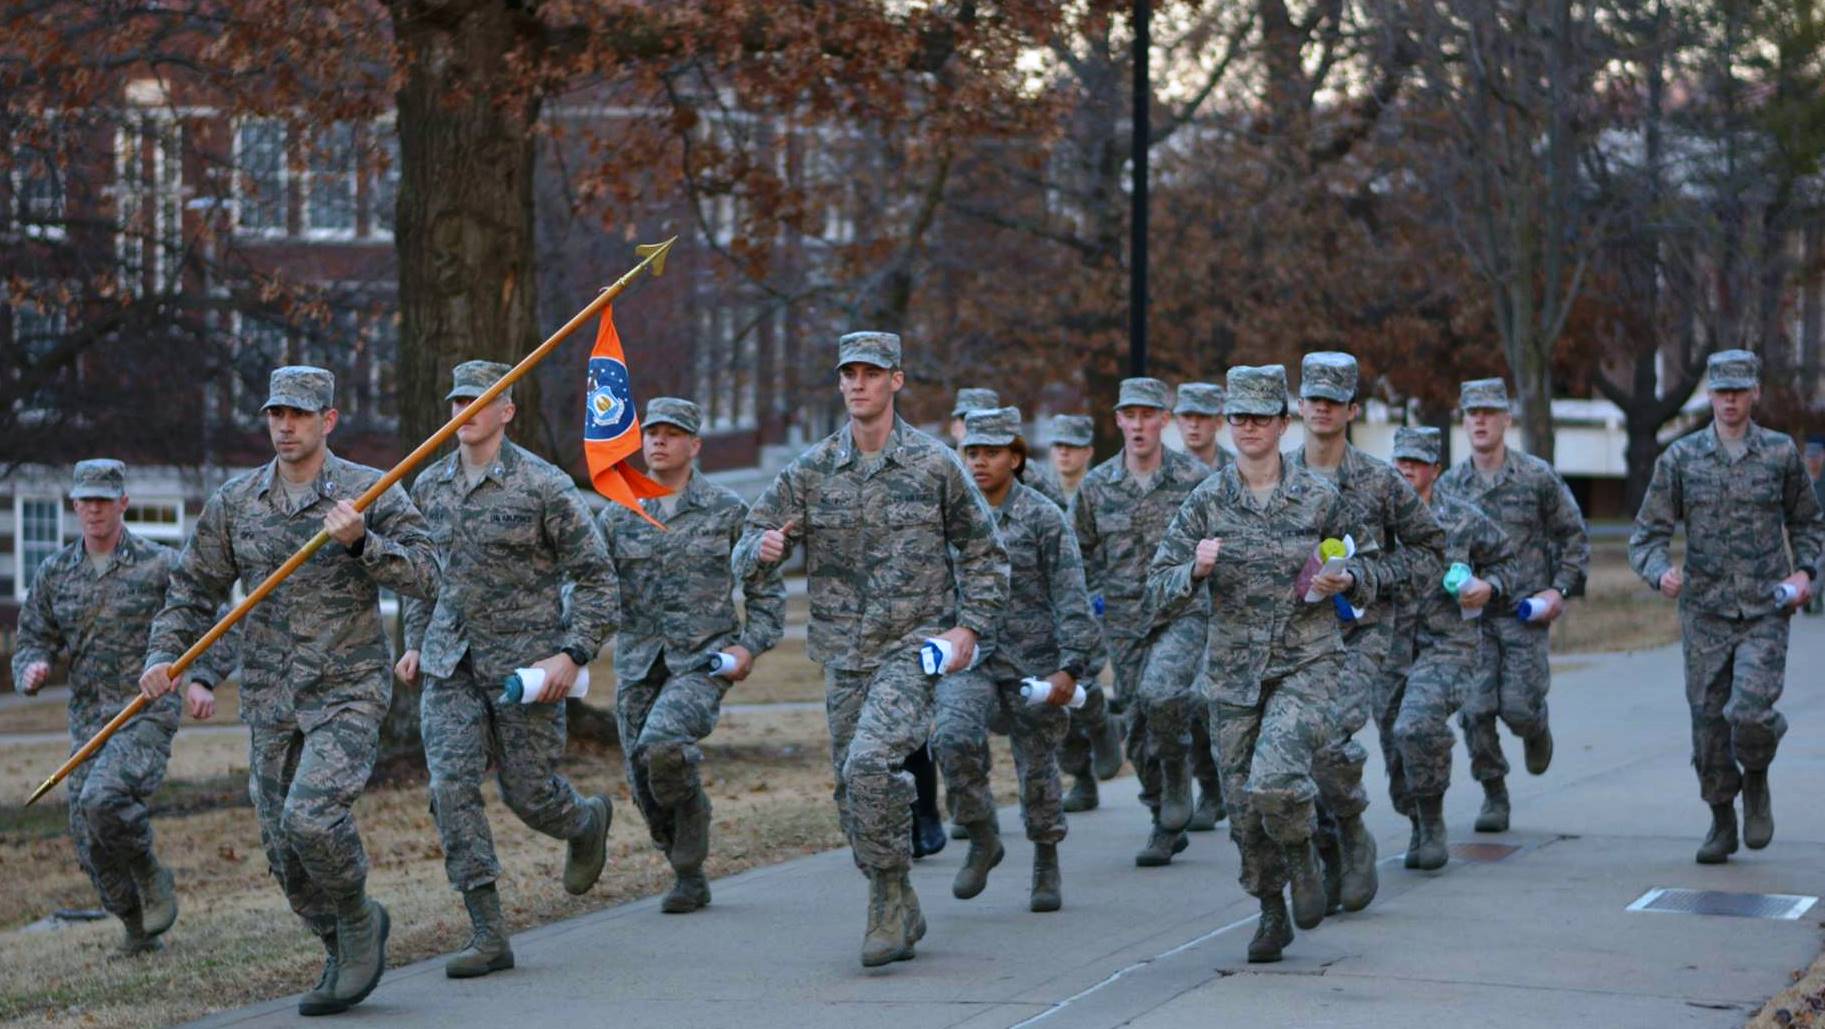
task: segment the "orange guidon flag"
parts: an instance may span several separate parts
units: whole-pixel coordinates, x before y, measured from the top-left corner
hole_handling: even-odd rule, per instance
[[[584,432],[584,449],[594,488],[601,496],[623,505],[661,529],[666,528],[645,512],[638,500],[666,495],[671,492],[627,463],[627,458],[641,449],[641,435],[623,349],[612,319],[612,306],[603,310],[596,341],[588,362]]]

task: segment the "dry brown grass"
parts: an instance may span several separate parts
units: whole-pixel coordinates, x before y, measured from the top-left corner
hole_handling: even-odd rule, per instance
[[[120,929],[112,920],[41,933],[9,932],[63,907],[92,907],[96,900],[62,832],[62,789],[28,811],[17,804],[67,751],[63,743],[0,744],[0,866],[9,873],[0,877],[0,1020],[49,1025],[115,1026],[166,1024],[308,988],[319,966],[322,950],[298,926],[268,874],[252,812],[245,802],[245,738],[237,733],[179,733],[166,786],[155,801],[159,854],[177,873],[182,913],[163,955],[121,963],[108,957]],[[706,786],[715,806],[710,875],[719,876],[843,845],[832,805],[827,735],[821,710],[727,712],[706,746]],[[587,898],[572,898],[561,889],[564,844],[534,834],[511,816],[489,790],[489,812],[504,873],[501,884],[508,919],[516,931],[664,891],[670,875],[627,796],[618,750],[574,746],[563,768],[581,791],[609,793],[617,801],[609,870]],[[467,936],[460,898],[445,884],[441,852],[421,782],[368,791],[355,809],[371,864],[370,891],[393,912],[389,955],[396,966],[460,948]],[[728,696],[732,704],[821,698],[821,676],[802,657],[802,643],[787,642]],[[1011,756],[996,742],[996,795],[1012,800]]]
[[[1818,1029],[1825,1026],[1825,953],[1807,969],[1792,972],[1793,984],[1763,1005],[1746,1023],[1746,1029]]]
[[[1586,595],[1570,600],[1566,614],[1552,627],[1551,649],[1554,654],[1575,654],[1617,652],[1655,647],[1678,641],[1680,633],[1675,603],[1647,589],[1627,565],[1626,547],[1621,540],[1594,541]]]

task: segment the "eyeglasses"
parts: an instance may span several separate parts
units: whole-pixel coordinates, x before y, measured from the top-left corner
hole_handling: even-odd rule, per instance
[[[1257,428],[1266,427],[1281,417],[1277,415],[1231,414],[1226,416],[1228,424],[1232,427],[1241,427],[1245,426]]]

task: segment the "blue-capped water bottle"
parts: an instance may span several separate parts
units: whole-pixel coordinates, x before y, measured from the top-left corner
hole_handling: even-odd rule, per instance
[[[1515,610],[1515,617],[1523,623],[1532,622],[1544,615],[1548,607],[1545,601],[1534,598],[1529,598],[1517,604]]]

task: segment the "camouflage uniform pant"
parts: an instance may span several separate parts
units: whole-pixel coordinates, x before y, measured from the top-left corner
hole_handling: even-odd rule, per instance
[[[1783,692],[1790,624],[1786,615],[1772,614],[1753,619],[1737,619],[1681,609],[1687,699],[1691,715],[1694,763],[1703,800],[1709,804],[1730,803],[1741,790],[1742,772],[1765,770],[1771,763],[1787,727],[1786,719],[1773,708]]]
[[[1413,798],[1442,796],[1449,787],[1455,738],[1449,723],[1471,681],[1480,668],[1481,632],[1462,638],[1419,645],[1410,669],[1397,683],[1390,709],[1384,710],[1389,723],[1382,734],[1391,797],[1398,812],[1411,816]]]
[[[927,742],[933,717],[934,681],[921,670],[916,645],[890,651],[872,672],[825,668],[826,708],[836,780],[835,796],[839,818],[857,864],[861,869],[893,871],[908,868],[911,861],[911,807],[916,795],[913,776],[903,768],[906,757]]]
[[[1482,618],[1483,647],[1479,656],[1480,672],[1471,679],[1458,720],[1465,737],[1473,777],[1481,782],[1505,777],[1511,768],[1504,757],[1496,726],[1498,716],[1516,736],[1526,739],[1548,728],[1547,692],[1551,681],[1548,660],[1549,631],[1547,625],[1521,622],[1510,614],[1491,611]]]
[[[702,793],[698,768],[704,756],[697,744],[714,730],[719,718],[721,700],[730,683],[700,670],[670,674],[662,658],[656,661],[642,679],[618,683],[615,704],[617,726],[624,756],[624,765],[632,796],[646,820],[652,839],[659,849],[669,853],[676,828],[676,808]]]
[[[1340,659],[1326,659],[1306,666],[1282,678],[1263,682],[1258,703],[1241,705],[1216,700],[1211,703],[1211,725],[1230,818],[1230,831],[1241,857],[1240,884],[1251,896],[1276,896],[1287,882],[1285,848],[1304,845],[1315,832],[1315,800],[1319,792],[1311,774],[1315,752],[1327,740],[1334,684],[1343,667]]]
[[[364,898],[367,860],[351,809],[369,779],[377,755],[383,706],[352,705],[338,709],[308,731],[294,725],[252,726],[250,745],[250,790],[270,871],[278,879],[292,909],[321,936],[334,930],[337,911],[351,909]]]
[[[138,717],[109,739],[92,758],[72,771],[67,780],[69,831],[81,866],[96,888],[105,909],[118,917],[136,912],[141,904],[131,870],[135,862],[152,854],[154,835],[145,801],[156,792],[165,775],[174,729],[148,719]],[[73,749],[89,739],[103,725],[99,721],[72,734]]]
[[[1153,808],[1160,804],[1164,761],[1190,761],[1198,781],[1208,788],[1221,791],[1208,733],[1208,704],[1199,686],[1206,643],[1206,616],[1199,614],[1177,619],[1152,638],[1147,649],[1134,708],[1135,712],[1128,743],[1129,753],[1142,784],[1141,802]]]
[[[1141,679],[1148,643],[1145,638],[1106,637],[1105,644],[1111,676],[1110,688],[1086,685],[1086,704],[1081,708],[1070,712],[1066,740],[1061,750],[1060,767],[1065,773],[1080,777],[1092,775],[1092,739],[1103,730],[1108,718],[1126,712],[1129,719],[1136,718],[1132,702]],[[1131,759],[1137,751],[1131,746],[1126,748]],[[1141,763],[1135,762],[1137,773],[1141,771]]]
[[[1389,649],[1375,685],[1371,712],[1376,728],[1388,783],[1389,794],[1394,810],[1405,817],[1412,814],[1400,749],[1394,734],[1394,727],[1405,699],[1408,678],[1415,657],[1417,624],[1413,619],[1400,616],[1398,604]]]
[[[996,813],[990,787],[989,732],[993,729],[1009,734],[1020,790],[1021,807],[1027,838],[1036,843],[1058,844],[1067,834],[1057,756],[1068,726],[1067,709],[1050,705],[1029,706],[1021,697],[1019,680],[995,682],[979,670],[943,677],[936,685],[936,718],[932,744],[945,779],[948,808],[953,821],[966,824],[993,819]]]
[[[1337,821],[1360,815],[1368,806],[1368,796],[1361,782],[1368,752],[1354,737],[1367,723],[1377,685],[1381,679],[1394,636],[1392,621],[1385,618],[1371,625],[1351,625],[1344,630],[1346,653],[1329,712],[1329,730],[1324,745],[1314,754],[1312,775],[1319,792],[1319,818],[1328,833],[1334,832]]]
[[[429,678],[421,696],[422,733],[429,768],[431,804],[444,850],[447,878],[456,889],[465,891],[496,881],[501,871],[483,801],[482,787],[491,765],[498,765],[499,789],[509,809],[529,827],[553,838],[568,839],[587,829],[589,816],[580,795],[556,769],[565,746],[565,703],[501,704],[497,679],[478,677],[466,656],[449,679]]]

